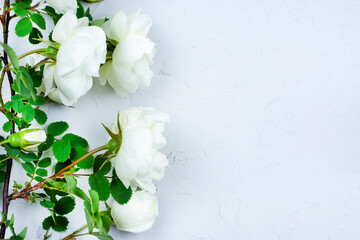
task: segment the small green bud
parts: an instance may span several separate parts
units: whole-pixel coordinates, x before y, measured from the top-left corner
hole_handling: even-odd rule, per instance
[[[118,118],[116,127],[115,132],[112,131],[107,127],[103,124],[102,124],[105,129],[110,136],[111,138],[107,144],[107,148],[113,153],[117,153],[119,150],[121,146],[122,142],[122,135],[120,123],[119,118],[119,112],[118,114]]]
[[[33,129],[27,128],[29,129],[24,129],[17,133],[13,133],[13,134],[9,136],[8,143],[13,147],[19,147],[26,151],[34,151],[37,146],[46,141],[46,134],[44,130],[40,129]]]
[[[18,133],[13,133],[13,134],[9,136],[9,144],[13,147],[20,147],[21,145],[21,140],[22,142],[21,135]]]

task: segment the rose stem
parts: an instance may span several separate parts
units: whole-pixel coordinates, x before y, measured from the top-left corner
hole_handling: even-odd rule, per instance
[[[7,217],[8,210],[10,199],[9,197],[8,199],[8,191],[13,160],[10,157],[7,161],[6,173],[5,178],[3,190],[3,204],[2,213],[5,214],[4,217],[3,222],[1,225],[0,234],[0,238],[4,239],[5,237],[6,227],[4,223]],[[3,42],[8,45],[9,25],[11,19],[10,12],[7,11],[10,6],[10,4],[9,0],[5,0],[4,3],[2,19],[3,31]],[[15,95],[15,91],[12,89],[13,79],[11,72],[11,71],[7,70],[7,74],[10,87],[11,95],[11,96]],[[3,61],[5,67],[9,64],[8,57],[8,56],[5,50],[3,52]],[[13,121],[12,124],[11,134],[15,132],[15,125]]]

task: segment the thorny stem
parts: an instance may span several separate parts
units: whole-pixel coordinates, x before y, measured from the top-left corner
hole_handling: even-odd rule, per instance
[[[105,146],[101,146],[89,152],[78,159],[71,164],[65,167],[47,179],[54,179],[62,175],[64,172],[77,164],[88,157],[100,151],[107,149],[107,147]],[[12,200],[18,198],[20,198],[25,195],[29,193],[38,189],[42,188],[47,181],[48,180],[46,179],[31,187],[29,187],[24,189],[18,193],[12,193],[8,198]]]
[[[93,150],[82,156],[82,157],[75,161],[71,164],[62,169],[58,172],[54,174],[51,178],[52,179],[60,175],[66,171],[88,157],[100,151],[107,149],[107,146],[105,145],[100,147],[99,147]]]
[[[12,165],[13,160],[11,158],[7,160],[7,163],[6,172],[3,190],[3,200],[2,213],[4,214],[4,218],[3,221],[6,221],[5,217],[7,216],[10,199],[8,196],[8,192]],[[8,44],[9,25],[11,18],[10,13],[8,10],[10,6],[10,0],[4,0],[3,14],[0,16],[2,25],[3,27],[3,43]],[[11,72],[12,71],[7,71],[7,75],[9,83],[11,94],[11,96],[15,95],[15,91],[13,90],[11,86],[13,82],[13,78]],[[6,227],[4,223],[1,224],[0,234],[0,238],[4,239],[5,237]],[[5,50],[3,52],[3,57],[2,59],[5,67],[9,64],[8,56]],[[15,125],[13,121],[12,126],[11,134],[15,132]],[[1,90],[1,85],[0,87],[0,92]]]
[[[4,102],[2,97],[2,93],[1,89],[4,77],[5,76],[6,68],[4,67],[1,74],[0,81],[0,102],[2,109],[6,109],[5,108]]]
[[[36,49],[25,53],[19,56],[18,59],[21,59],[29,55],[41,52],[45,52],[46,50],[46,48],[39,48],[41,49]]]
[[[46,58],[42,60],[34,65],[32,68],[36,68],[42,65],[47,63],[51,63],[51,62],[50,58]]]
[[[93,174],[78,174],[72,173],[74,174],[65,174],[68,176],[83,177],[88,177],[92,175]],[[66,175],[62,174],[57,177],[58,178],[64,178],[65,176]],[[110,176],[103,176],[107,178],[113,178]]]

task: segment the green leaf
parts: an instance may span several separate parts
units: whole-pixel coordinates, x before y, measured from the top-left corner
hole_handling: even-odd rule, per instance
[[[90,8],[87,8],[87,9],[84,15],[91,21],[93,21],[93,18],[90,13]]]
[[[38,124],[42,125],[46,123],[47,119],[47,114],[43,111],[39,109],[35,109],[35,119],[38,123]]]
[[[69,127],[69,126],[66,122],[60,121],[58,122],[54,122],[49,125],[47,129],[47,133],[52,135],[53,136],[57,136],[63,134]]]
[[[12,123],[13,122],[9,121],[5,123],[2,128],[3,128],[4,132],[10,132],[12,128]]]
[[[39,182],[42,182],[44,179],[42,177],[36,176],[35,175],[34,179]]]
[[[29,35],[28,39],[30,43],[35,45],[36,44],[42,43],[41,42],[41,40],[38,40],[43,38],[43,36],[39,29],[38,29],[34,27]]]
[[[5,103],[5,109],[10,110],[12,108],[13,104],[13,102],[9,101]]]
[[[102,224],[103,222],[103,227],[104,227],[106,232],[108,233],[110,229],[111,223],[112,225],[112,220],[110,216],[109,216],[103,215],[105,216],[101,216]]]
[[[44,97],[40,96],[36,96],[36,99],[35,100],[31,99],[29,99],[29,103],[32,105],[40,106],[46,104],[46,99]],[[30,76],[33,77],[33,76],[34,75]]]
[[[30,75],[33,81],[33,87],[40,87],[42,83],[43,73],[44,66],[40,66],[39,70],[36,69],[31,67],[32,66],[27,65]],[[41,96],[36,96],[36,98],[34,99],[30,99],[29,102],[30,104],[39,106],[40,105],[44,105],[46,102],[46,98]]]
[[[36,172],[36,174],[42,177],[48,176],[47,175],[48,173],[46,169],[37,169]]]
[[[70,157],[71,147],[69,141],[66,141],[58,140],[54,142],[53,147],[53,153],[56,159],[60,162],[64,162]]]
[[[55,139],[54,136],[47,134],[47,137],[45,143],[43,143],[38,147],[39,151],[43,151],[47,150],[51,148],[53,144]]]
[[[29,173],[29,174],[33,174],[35,170],[35,168],[33,164],[29,162],[25,163],[23,163],[21,164],[25,171]]]
[[[23,2],[17,2],[14,6],[14,11],[16,15],[20,17],[24,17],[26,16],[28,12],[28,7],[29,9],[30,5]]]
[[[68,140],[70,143],[72,147],[80,146],[84,148],[85,150],[88,146],[88,142],[83,138],[77,135],[71,133],[67,133],[69,134],[64,135],[62,139],[63,140]]]
[[[90,233],[93,229],[92,218],[92,216],[90,212],[89,212],[88,208],[85,207],[84,210],[87,224],[87,226]],[[89,202],[86,202],[83,204],[87,203]]]
[[[76,179],[72,176],[65,175],[65,177],[67,185],[68,190],[73,194],[78,197],[82,199],[86,202],[90,202],[90,199],[88,197],[81,189],[76,186]]]
[[[7,111],[5,115],[8,120],[12,120],[14,118],[14,114],[9,111]]]
[[[5,181],[6,173],[7,172],[1,171],[0,172],[0,183],[4,182]]]
[[[51,164],[51,158],[47,157],[48,158],[45,158],[39,161],[38,166],[44,168],[49,167]]]
[[[66,217],[62,216],[56,216],[55,218],[55,222],[52,227],[55,231],[59,232],[64,231],[66,230],[69,223],[68,219]]]
[[[43,199],[47,198],[47,195],[44,193],[37,193],[33,192],[32,194],[34,194],[32,195],[38,198],[43,198]]]
[[[68,187],[68,189],[70,192],[76,189],[77,185],[76,179],[72,176],[65,175],[65,179]]]
[[[69,159],[64,162],[58,162],[55,164],[54,171],[57,172],[58,172],[62,169],[66,167],[72,163],[70,159]]]
[[[79,2],[78,1],[78,6],[76,14],[77,18],[81,18],[85,16],[85,11],[83,5]]]
[[[91,189],[97,192],[101,201],[105,201],[109,198],[110,194],[110,183],[108,179],[102,175],[95,174],[91,174],[93,175],[90,175],[88,180],[90,185]]]
[[[58,14],[55,10],[55,9],[49,6],[46,6],[44,9],[44,11],[48,13],[49,16],[53,18],[54,24],[56,24],[63,15],[64,14]]]
[[[62,216],[54,216],[54,220],[52,217],[53,216],[48,216],[47,219],[46,217],[42,223],[43,228],[46,230],[50,229],[51,226],[55,231],[59,232],[64,231],[66,230],[69,223],[69,222],[66,217]]]
[[[19,239],[25,239],[27,231],[27,227],[26,227],[16,236],[19,237],[21,238]]]
[[[19,154],[20,154],[21,151],[17,148],[14,148],[9,145],[10,144],[5,144],[5,149],[7,153],[7,155],[11,156],[15,156]]]
[[[24,128],[29,127],[29,124],[25,122],[25,121],[18,117],[16,117],[13,119],[15,123],[19,128],[20,129]]]
[[[11,96],[11,100],[15,101],[17,100],[21,100],[24,98],[20,95],[18,94],[14,94],[16,95]]]
[[[98,239],[103,240],[115,240],[109,235],[105,236],[100,234],[99,232],[92,232],[90,235],[96,236]]]
[[[114,199],[120,204],[122,205],[127,203],[131,198],[132,194],[132,191],[130,187],[128,188],[127,189],[118,177],[115,170],[113,170],[113,176],[110,188],[111,194]]]
[[[18,83],[22,82],[21,81],[20,79],[21,73],[17,72],[15,77],[15,81],[11,84],[11,88],[16,92],[19,93],[20,91],[18,85]]]
[[[20,152],[19,157],[25,162],[33,162],[33,161],[37,160],[37,156],[33,153],[28,153]]]
[[[98,19],[92,22],[91,25],[94,26],[99,26],[99,27],[104,23],[110,19],[108,18],[104,18],[102,19]]]
[[[24,2],[24,3],[29,5],[29,7],[32,2],[32,0],[15,0],[16,4],[18,2]]]
[[[42,29],[45,30],[46,28],[46,24],[45,20],[43,16],[39,14],[32,14],[30,17],[32,21]]]
[[[22,74],[22,73],[18,71],[16,74],[14,82],[12,85],[12,89],[16,92],[21,93],[23,96],[28,97],[30,96],[30,92],[29,91],[24,85],[21,80]]]
[[[50,15],[51,17],[55,17],[53,16],[57,15],[56,11],[53,7],[47,6],[44,8],[44,11]]]
[[[46,230],[51,229],[49,228],[53,225],[53,221],[52,216],[49,216],[43,220],[42,225],[43,229]]]
[[[100,175],[105,175],[110,172],[111,168],[111,164],[109,160],[108,162],[108,159],[99,157],[97,157],[96,156],[94,165],[93,170],[93,172]]]
[[[75,207],[75,201],[72,197],[68,196],[62,198],[55,203],[55,205],[54,209],[57,214],[64,215],[70,213]]]
[[[42,201],[41,200],[40,205],[46,208],[54,208],[55,205],[56,204],[50,201]]]
[[[28,98],[30,97],[34,99],[32,100],[36,100],[36,98],[35,91],[33,85],[33,81],[30,75],[29,71],[26,67],[20,66],[19,68],[19,72],[16,74],[15,83],[18,87],[19,93],[23,96]]]
[[[85,210],[89,213],[91,217],[90,217],[92,220],[92,212],[91,201],[89,197],[88,199],[84,201],[84,206]]]
[[[23,109],[24,105],[22,101],[23,100],[15,100],[12,105],[14,111],[18,113],[21,113]]]
[[[56,196],[56,190],[52,190],[47,188],[44,188],[44,190],[47,196],[48,195],[50,199],[50,201],[55,202],[57,201]]]
[[[8,55],[10,59],[12,64],[16,71],[19,69],[19,61],[17,55],[13,49],[8,45],[4,43],[0,42],[0,44]]]
[[[34,108],[30,105],[29,104],[25,104],[25,106],[23,108],[22,119],[23,117],[24,121],[28,122],[29,124],[35,117],[35,112]]]
[[[79,146],[75,146],[77,147],[72,148],[71,155],[71,159],[73,162],[77,160],[83,156],[88,153],[85,149]],[[89,156],[77,164],[78,167],[82,169],[88,169],[93,167],[94,163],[95,160],[93,156]]]
[[[29,5],[30,7],[30,3],[31,4],[33,0],[15,0],[15,2],[23,2]]]
[[[73,194],[82,199],[86,202],[86,201],[90,201],[88,197],[83,190],[77,187],[78,188],[76,188],[72,191],[72,195]]]
[[[32,28],[32,24],[29,18],[27,17],[25,17],[18,21],[18,22],[15,27],[15,32],[17,36],[22,37],[23,37],[31,33],[33,26]]]
[[[91,199],[92,207],[92,213],[95,214],[99,212],[99,196],[97,192],[93,190],[89,190],[89,194]]]

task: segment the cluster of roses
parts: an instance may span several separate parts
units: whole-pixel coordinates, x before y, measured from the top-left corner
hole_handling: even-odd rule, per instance
[[[102,24],[101,28],[97,26],[89,26],[89,20],[86,16],[78,20],[74,13],[77,6],[75,0],[57,1],[46,1],[59,10],[67,10],[66,12],[54,27],[52,38],[59,46],[53,44],[57,51],[56,62],[46,64],[44,71],[44,80],[40,90],[46,94],[50,99],[68,106],[75,104],[81,96],[88,92],[92,86],[92,77],[99,77],[100,82],[103,86],[108,82],[114,89],[117,94],[122,97],[139,89],[149,86],[153,74],[149,67],[155,52],[155,45],[151,40],[146,37],[152,25],[152,21],[150,17],[137,12],[128,16],[121,11],[108,21]]]
[[[69,106],[74,105],[92,86],[93,77],[98,77],[102,85],[109,83],[119,96],[125,96],[149,85],[153,74],[149,67],[155,52],[155,44],[146,37],[152,24],[151,18],[138,12],[130,15],[120,12],[100,26],[89,26],[89,19],[85,17],[78,20],[74,13],[77,7],[76,0],[45,0],[48,4],[64,14],[57,23],[52,34],[52,40],[56,42],[52,44],[56,51],[55,57],[45,65],[44,70],[43,82],[39,89],[44,95],[57,102]],[[127,188],[131,187],[133,193],[129,203],[121,205],[114,201],[111,210],[111,214],[116,225],[119,229],[132,232],[140,232],[149,229],[153,224],[158,213],[158,206],[157,199],[154,195],[156,191],[153,181],[162,179],[168,162],[167,158],[159,150],[166,144],[166,140],[162,134],[166,123],[169,121],[169,116],[150,108],[143,108],[139,107],[126,110],[119,115],[120,130],[115,123],[111,128],[114,134],[121,134],[121,146],[115,157],[111,161],[119,178]],[[28,151],[33,150],[46,139],[45,131],[38,129],[24,129],[18,133],[13,134],[9,139],[10,144]]]

